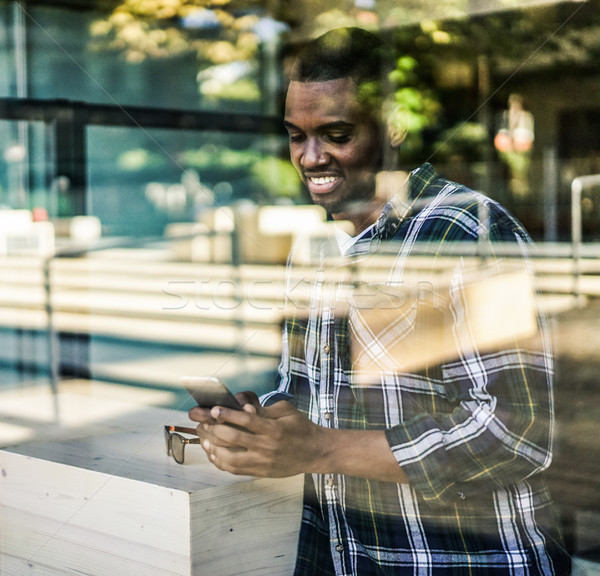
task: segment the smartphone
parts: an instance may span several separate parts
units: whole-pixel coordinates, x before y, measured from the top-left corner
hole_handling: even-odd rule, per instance
[[[199,406],[203,408],[211,408],[214,406],[220,406],[236,410],[243,410],[242,406],[237,400],[233,394],[222,381],[215,377],[183,377],[182,380],[183,385]]]

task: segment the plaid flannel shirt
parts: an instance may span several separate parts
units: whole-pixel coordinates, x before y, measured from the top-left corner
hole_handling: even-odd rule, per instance
[[[294,265],[293,253],[288,267],[288,297],[299,311],[285,322],[278,389],[293,394],[297,407],[318,425],[335,428],[384,430],[393,455],[410,480],[405,485],[337,475],[307,475],[296,575],[473,574],[567,574],[569,569],[553,505],[539,473],[551,463],[553,418],[552,389],[553,364],[543,317],[534,313],[535,336],[510,336],[502,346],[480,346],[475,334],[473,308],[467,297],[469,259],[457,253],[456,246],[471,246],[487,278],[492,280],[507,259],[495,253],[495,245],[512,245],[518,257],[514,259],[530,273],[527,255],[528,236],[518,222],[494,201],[442,178],[426,163],[410,175],[408,198],[395,197],[388,203],[373,229],[344,257],[323,257],[320,266],[309,275],[305,267]],[[454,354],[436,357],[442,339],[454,347]],[[385,277],[375,290],[375,267]],[[418,366],[409,364],[414,352],[423,356]],[[301,289],[306,292],[306,306],[299,306]],[[421,298],[421,286],[434,287]],[[440,269],[450,272],[438,281]],[[415,290],[407,289],[412,280],[416,279]]]

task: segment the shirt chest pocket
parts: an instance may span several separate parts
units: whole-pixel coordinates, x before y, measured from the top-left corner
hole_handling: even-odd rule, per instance
[[[452,320],[447,307],[440,305],[441,299],[432,297],[421,298],[416,291],[386,286],[378,291],[373,291],[369,296],[355,297],[349,312],[350,346],[352,357],[352,384],[371,384],[388,375],[412,374],[432,369],[455,354],[455,346],[452,335]]]

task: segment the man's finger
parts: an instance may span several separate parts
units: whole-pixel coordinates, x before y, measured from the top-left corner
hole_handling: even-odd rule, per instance
[[[240,404],[244,405],[246,404],[250,404],[256,407],[260,407],[260,403],[257,395],[252,391],[244,391],[236,394],[236,398]]]
[[[210,411],[210,415],[216,424],[228,424],[248,430],[252,431],[258,419],[256,415],[255,407],[249,406],[247,410],[234,410],[218,406],[214,406]]]
[[[281,400],[269,406],[263,407],[263,416],[270,418],[280,418],[284,416],[290,415],[298,411],[290,402],[285,400]]]
[[[209,423],[207,424],[215,423],[215,419],[211,415],[210,409],[207,409],[199,407],[195,407],[190,409],[188,413],[189,418],[193,421],[201,423]]]

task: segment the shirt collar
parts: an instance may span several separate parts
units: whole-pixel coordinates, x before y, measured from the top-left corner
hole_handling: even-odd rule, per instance
[[[434,168],[429,163],[425,163],[410,173],[408,183],[408,194],[406,195],[402,192],[396,193],[385,206],[375,225],[375,236],[383,240],[390,238],[395,234],[403,220],[408,216],[415,202],[425,196],[430,184],[439,177]]]
[[[349,253],[352,248],[357,242],[365,239],[366,238],[372,238],[374,234],[375,224],[374,222],[372,225],[368,227],[362,232],[356,236],[351,236],[340,227],[336,226],[335,229],[335,235],[342,257]]]

